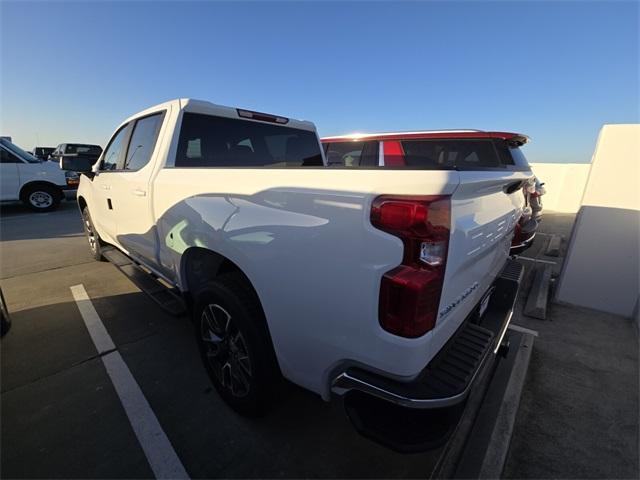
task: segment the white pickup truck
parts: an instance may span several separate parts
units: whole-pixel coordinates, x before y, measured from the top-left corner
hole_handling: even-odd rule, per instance
[[[86,160],[62,159],[63,168],[83,172],[77,196],[93,255],[100,260],[108,245],[116,248],[181,292],[192,312],[196,335],[207,371],[220,395],[237,411],[252,415],[266,410],[281,376],[329,400],[335,395],[349,401],[348,411],[359,431],[373,438],[389,437],[388,428],[376,426],[371,401],[409,412],[449,408],[462,404],[483,365],[499,351],[509,321],[521,276],[521,266],[508,257],[513,233],[523,207],[522,184],[533,175],[528,167],[505,162],[497,167],[440,170],[328,167],[313,123],[188,99],[178,99],[149,108],[125,120],[117,129],[97,163],[90,166]],[[519,149],[524,137],[511,134],[500,143],[500,159]]]

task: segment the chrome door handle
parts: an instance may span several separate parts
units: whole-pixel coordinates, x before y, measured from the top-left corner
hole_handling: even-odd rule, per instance
[[[111,186],[109,185],[104,184],[100,187],[102,187],[102,189],[106,190],[110,190],[111,188]]]
[[[134,195],[142,197],[146,196],[146,191],[138,189],[131,190]]]

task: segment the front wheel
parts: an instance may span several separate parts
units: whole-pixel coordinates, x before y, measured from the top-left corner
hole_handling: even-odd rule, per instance
[[[47,212],[56,208],[59,204],[63,195],[56,187],[48,185],[39,185],[37,186],[27,187],[22,196],[23,203],[32,210],[38,212]]]
[[[207,373],[219,394],[232,409],[246,416],[258,416],[266,412],[280,379],[277,363],[263,314],[260,305],[244,279],[239,274],[225,274],[209,282],[196,293],[193,312],[196,337]]]
[[[92,256],[96,260],[100,261],[104,261],[104,258],[102,254],[102,251],[104,244],[97,233],[91,219],[91,217],[87,206],[82,211],[83,225],[85,234],[87,238]]]

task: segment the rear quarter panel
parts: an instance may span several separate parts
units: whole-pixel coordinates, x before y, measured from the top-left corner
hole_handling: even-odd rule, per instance
[[[379,194],[452,194],[458,183],[458,172],[372,171],[319,168],[283,169],[202,169],[164,168],[154,181],[154,200],[162,264],[166,274],[186,288],[181,278],[180,264],[183,253],[191,246],[207,248],[226,257],[239,266],[253,284],[264,309],[280,366],[286,378],[326,397],[331,373],[339,365],[360,364],[397,378],[414,377],[428,361],[430,334],[418,339],[404,339],[385,332],[378,323],[378,295],[381,275],[400,264],[404,247],[399,239],[372,227],[369,220],[371,201]]]

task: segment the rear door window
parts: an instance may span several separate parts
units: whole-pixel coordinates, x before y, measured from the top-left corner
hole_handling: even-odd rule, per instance
[[[175,163],[175,167],[255,167],[290,167],[323,166],[320,146],[315,132],[278,125],[259,122],[191,113],[184,113]]]

